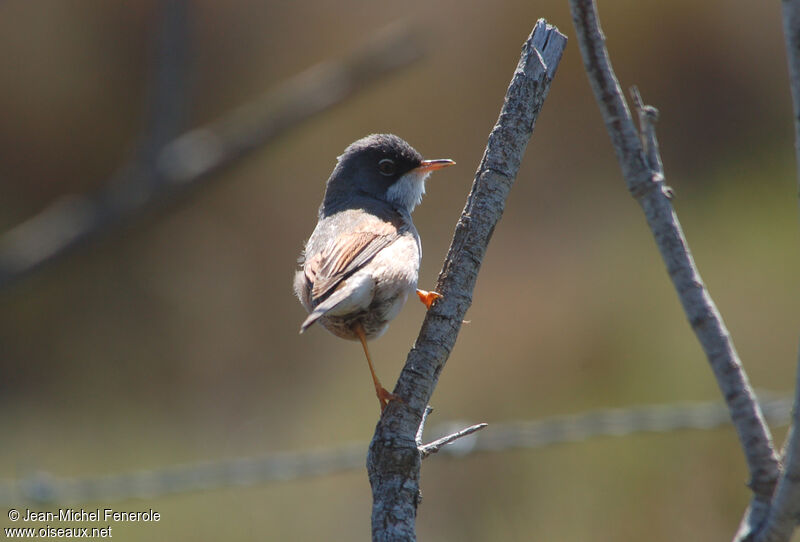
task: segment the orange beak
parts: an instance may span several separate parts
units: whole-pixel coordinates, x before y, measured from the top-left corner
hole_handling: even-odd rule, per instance
[[[425,160],[421,162],[420,166],[417,167],[416,170],[422,172],[430,172],[454,165],[457,163],[452,160],[448,159],[437,159],[433,160]]]

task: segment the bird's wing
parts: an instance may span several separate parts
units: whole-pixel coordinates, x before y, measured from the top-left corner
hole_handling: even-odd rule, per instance
[[[405,231],[403,225],[385,221],[373,216],[362,221],[349,231],[338,236],[327,243],[321,251],[305,262],[304,269],[306,277],[312,285],[311,296],[312,303],[316,304],[338,286],[341,282],[368,262],[379,252],[398,239]]]

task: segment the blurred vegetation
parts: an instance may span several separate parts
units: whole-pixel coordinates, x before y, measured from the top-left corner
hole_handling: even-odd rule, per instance
[[[460,165],[434,176],[414,217],[425,247],[420,286],[433,284],[522,44],[538,16],[573,36],[567,2],[476,1],[393,4],[355,1],[295,3],[204,0],[192,4],[191,93],[186,97],[192,127],[209,121],[312,64],[344,54],[388,22],[405,16],[420,27],[430,49],[426,59],[289,134],[226,172],[223,178],[178,205],[140,219],[0,293],[1,478],[15,478],[36,470],[78,476],[370,439],[379,412],[360,348],[317,329],[298,337],[303,310],[291,293],[291,276],[302,242],[311,231],[326,177],[344,146],[369,132],[386,131],[400,134],[429,158],[454,158]],[[434,396],[434,420],[494,421],[535,418],[596,408],[718,398],[716,385],[677,301],[640,212],[626,192],[573,40],[569,44],[505,212],[483,266],[468,319]],[[600,13],[615,68],[625,89],[634,83],[661,112],[659,134],[668,182],[696,260],[756,387],[786,392],[793,388],[800,314],[797,208],[792,118],[778,3],[603,2]],[[423,470],[420,540],[723,540],[731,538],[749,498],[744,461],[732,428],[594,441],[542,450],[478,455],[459,460],[428,459]],[[0,7],[0,147],[0,228],[16,225],[60,195],[97,189],[131,153],[141,127],[158,2],[7,0]],[[364,472],[260,487],[127,502],[115,508],[158,510],[161,523],[122,525],[114,534],[125,540],[367,540],[371,494]],[[417,332],[424,308],[414,302],[371,349],[384,382],[395,379]]]

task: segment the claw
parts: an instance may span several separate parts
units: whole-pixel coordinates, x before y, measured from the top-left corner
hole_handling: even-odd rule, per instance
[[[428,291],[417,289],[416,293],[419,297],[421,302],[429,309],[435,300],[444,297],[440,293],[433,291]]]
[[[381,386],[377,385],[376,388],[376,394],[380,403],[381,407],[381,412],[383,412],[390,401],[395,401],[404,402],[400,397],[390,392]]]

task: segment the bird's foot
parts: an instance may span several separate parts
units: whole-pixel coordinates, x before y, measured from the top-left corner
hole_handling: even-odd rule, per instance
[[[385,409],[389,402],[390,401],[398,401],[404,404],[404,401],[398,396],[390,392],[381,386],[376,386],[376,394],[380,403],[381,407],[381,413]]]
[[[421,302],[429,309],[435,300],[444,297],[440,293],[433,291],[428,291],[417,289],[416,292],[419,297]]]

